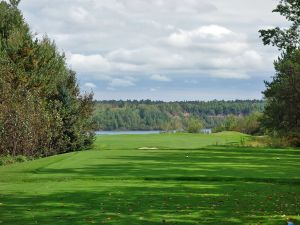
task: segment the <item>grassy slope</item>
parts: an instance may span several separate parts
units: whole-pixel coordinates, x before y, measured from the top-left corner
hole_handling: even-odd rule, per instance
[[[98,137],[95,144],[94,150],[82,152],[66,154],[0,168],[0,224],[44,224],[66,225],[73,224],[118,224],[122,225],[147,224],[256,224],[260,222],[264,224],[285,224],[286,214],[299,220],[300,206],[300,151],[296,150],[264,149],[240,149],[232,147],[220,147],[226,142],[237,142],[241,139],[242,135],[235,133],[224,133],[215,135],[193,135],[183,134],[145,135],[139,136],[131,135]],[[141,147],[158,147],[158,150],[137,150]],[[204,147],[216,144],[220,146]]]

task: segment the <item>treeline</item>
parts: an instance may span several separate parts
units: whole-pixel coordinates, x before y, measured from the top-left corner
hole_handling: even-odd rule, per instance
[[[94,129],[99,130],[186,130],[190,119],[197,119],[202,121],[204,128],[222,129],[220,128],[226,129],[228,120],[233,118],[237,121],[256,112],[262,112],[264,108],[264,101],[258,100],[214,101],[205,102],[201,101],[173,102],[168,102],[145,100],[140,101],[132,100],[126,101],[100,101],[96,102],[95,110],[92,121],[93,121]]]
[[[92,94],[88,94],[81,95],[76,79],[75,72],[70,70],[66,65],[65,57],[57,49],[54,42],[45,37],[41,40],[34,38],[18,7],[19,0],[0,1],[0,89],[1,93],[0,98],[0,155],[46,156],[85,148],[91,144],[93,136],[90,127],[90,116],[93,110]]]

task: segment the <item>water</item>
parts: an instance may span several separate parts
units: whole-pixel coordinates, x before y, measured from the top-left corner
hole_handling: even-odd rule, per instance
[[[158,134],[163,132],[161,131],[95,131],[96,135],[125,135],[134,134],[139,135],[154,134]],[[210,129],[202,129],[200,133],[211,134],[212,132],[212,130]],[[174,133],[177,131],[169,131],[169,133]]]
[[[212,133],[212,129],[201,129],[201,133],[207,134],[211,134]]]
[[[160,131],[95,131],[96,135],[122,135],[135,134],[139,135],[152,134],[158,134],[162,132]]]

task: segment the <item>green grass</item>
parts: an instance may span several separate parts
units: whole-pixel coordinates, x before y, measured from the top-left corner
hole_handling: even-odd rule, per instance
[[[257,224],[284,225],[288,216],[292,216],[294,220],[300,221],[300,150],[292,149],[274,149],[242,148],[234,147],[234,143],[238,142],[246,136],[233,132],[210,135],[176,134],[148,135],[130,135],[98,137],[93,150],[66,154],[24,163],[16,164],[0,168],[0,224],[26,225],[35,224],[73,225],[90,224],[118,224],[122,225],[171,224],[185,225],[190,224]],[[140,150],[141,147],[155,147],[155,150]]]

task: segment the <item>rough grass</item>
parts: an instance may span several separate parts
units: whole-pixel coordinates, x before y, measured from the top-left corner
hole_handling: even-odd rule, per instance
[[[0,156],[0,166],[1,166],[17,163],[25,162],[31,160],[31,159],[21,155],[17,156],[12,156],[6,155],[8,156]]]
[[[84,224],[118,224],[122,225],[149,224],[176,224],[180,225],[191,224],[266,224],[274,225],[285,224],[288,217],[299,220],[300,206],[300,151],[295,149],[239,148],[232,146],[245,136],[237,133],[223,133],[212,135],[175,134],[151,135],[130,135],[98,137],[93,150],[66,154],[0,168],[0,224],[26,225],[35,224],[75,225]],[[231,146],[221,146],[227,143],[233,144]],[[138,149],[142,147],[158,149]]]

